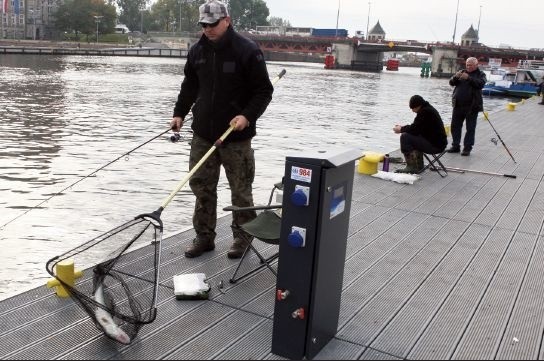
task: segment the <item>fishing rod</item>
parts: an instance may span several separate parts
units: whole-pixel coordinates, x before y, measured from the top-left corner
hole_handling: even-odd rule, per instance
[[[124,157],[126,157],[138,149],[142,147],[167,133],[167,132],[172,131],[170,127],[159,134],[155,136],[134,148],[116,158],[73,183],[69,185],[32,207],[0,226],[0,230],[4,229],[8,225],[35,209],[46,203],[53,198],[63,193],[67,190],[73,187],[84,180],[94,175]],[[169,138],[171,142],[178,142],[181,138],[180,133],[176,133]]]
[[[515,162],[513,163],[517,163],[510,151],[498,133],[492,124],[488,116],[488,112],[484,111],[483,113],[485,118],[489,123],[500,141],[513,161]],[[496,146],[496,140],[494,143],[495,143]]]
[[[475,170],[458,168],[450,167],[444,167],[449,171],[451,171],[461,173],[469,172],[482,174],[503,176],[510,178],[517,178],[517,176],[512,174],[505,174],[490,172],[481,171]]]

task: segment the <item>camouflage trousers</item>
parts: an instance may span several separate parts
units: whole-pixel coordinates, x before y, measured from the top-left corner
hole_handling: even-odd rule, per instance
[[[216,235],[215,229],[217,222],[217,187],[220,175],[221,164],[224,168],[231,192],[231,204],[236,206],[243,207],[253,206],[252,186],[255,175],[255,163],[254,152],[251,146],[251,140],[246,140],[224,144],[217,148],[201,166],[190,179],[189,184],[192,191],[196,197],[195,207],[193,217],[193,226],[199,239],[213,241]],[[191,145],[189,166],[191,170],[210,149],[214,144],[194,134]],[[240,231],[235,227],[256,218],[256,211],[245,211],[243,212],[233,212],[233,231],[235,239],[241,235]]]

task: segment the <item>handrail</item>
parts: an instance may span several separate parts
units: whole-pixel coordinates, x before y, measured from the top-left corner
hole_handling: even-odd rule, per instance
[[[120,48],[116,49],[106,48],[101,49],[83,48],[74,48],[36,47],[24,47],[0,46],[0,53],[9,54],[18,54],[49,55],[53,54],[72,55],[95,55],[102,56],[106,55],[115,56],[131,56],[154,57],[187,57],[188,50],[184,49],[174,49],[152,48]]]

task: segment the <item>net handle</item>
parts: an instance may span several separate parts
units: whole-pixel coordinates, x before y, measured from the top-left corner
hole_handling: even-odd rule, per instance
[[[199,161],[184,178],[180,181],[176,187],[171,193],[165,200],[160,207],[163,209],[172,201],[175,196],[187,182],[217,148],[218,148],[229,134],[234,130],[234,126],[230,126],[223,134]]]

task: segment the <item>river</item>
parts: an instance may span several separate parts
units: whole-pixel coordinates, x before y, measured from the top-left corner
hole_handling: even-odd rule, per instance
[[[118,57],[14,55],[2,54],[0,60],[0,226],[9,223],[0,230],[2,265],[0,269],[0,300],[42,284],[50,277],[44,269],[47,260],[126,222],[136,215],[156,210],[188,171],[188,141],[170,143],[167,134],[115,162],[92,177],[82,178],[167,129],[182,78],[184,59]],[[398,136],[392,132],[393,125],[410,123],[415,116],[408,107],[408,100],[412,94],[420,94],[438,109],[447,124],[451,118],[451,89],[446,79],[420,78],[418,68],[402,68],[397,72],[368,73],[324,69],[322,64],[270,62],[267,67],[272,78],[285,68],[287,74],[276,85],[272,102],[258,122],[258,134],[254,141],[257,172],[254,188],[255,203],[266,203],[272,184],[281,180],[286,155],[308,150],[347,147],[386,153],[398,149]],[[191,217],[194,200],[187,184],[162,214],[166,236],[191,227]],[[219,187],[219,215],[226,213],[220,209],[229,204],[230,194],[223,173]],[[485,98],[485,107],[490,112],[504,108],[509,100],[502,98]],[[78,180],[82,181],[60,194],[56,194]],[[51,197],[49,201],[37,208],[33,207]]]

